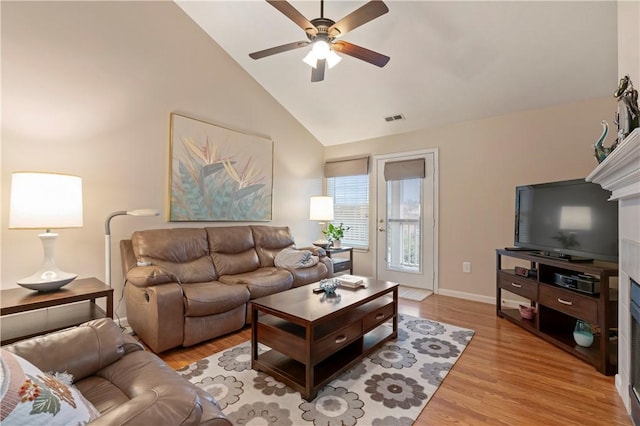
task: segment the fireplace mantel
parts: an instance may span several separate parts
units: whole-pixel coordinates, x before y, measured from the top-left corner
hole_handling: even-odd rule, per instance
[[[637,128],[632,132],[607,156],[605,160],[601,163],[587,176],[586,180],[592,182],[599,184],[606,190],[612,191],[611,200],[623,199],[640,195],[640,128]]]
[[[630,305],[630,279],[640,280],[640,194],[640,129],[634,129],[585,180],[600,184],[605,189],[612,192],[611,200],[617,200],[619,207],[619,234],[620,246],[619,263],[620,269],[618,287],[618,373],[615,379],[616,387],[623,401],[628,412],[632,414],[635,419],[640,419],[640,404],[630,387],[632,360],[632,347],[638,347],[632,341]],[[635,421],[640,425],[640,420]]]

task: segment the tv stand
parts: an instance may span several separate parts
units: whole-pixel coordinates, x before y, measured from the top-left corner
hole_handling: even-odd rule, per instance
[[[496,253],[496,315],[517,325],[590,364],[603,374],[612,375],[617,372],[617,291],[612,282],[618,275],[618,265],[614,263],[595,261],[588,263],[576,263],[557,258],[542,257],[532,252],[514,251],[498,249]],[[554,277],[556,273],[568,275],[585,275],[600,280],[600,294],[587,294],[554,284]],[[577,345],[572,335],[577,320],[587,321],[595,330],[593,343],[589,348]],[[537,309],[533,319],[525,319],[520,316],[519,310],[515,307],[506,306],[505,299],[512,298],[514,294],[528,300],[524,303]],[[534,276],[526,277],[516,275],[514,269],[503,268],[503,258],[508,258],[511,264],[521,264],[528,269],[537,271]]]
[[[539,251],[530,253],[536,256],[543,257],[551,259],[555,259],[567,262],[586,263],[590,263],[594,261],[594,259],[583,257],[569,255],[560,253]]]

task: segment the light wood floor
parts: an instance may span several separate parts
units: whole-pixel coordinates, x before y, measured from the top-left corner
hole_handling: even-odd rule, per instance
[[[475,330],[473,339],[417,420],[415,426],[430,425],[632,425],[615,387],[614,379],[600,374],[591,366],[497,316],[493,305],[436,295],[432,295],[421,302],[400,299],[399,311],[406,314],[427,318]],[[173,368],[180,367],[250,339],[250,331],[246,328],[240,332],[199,345],[165,352],[160,356]]]

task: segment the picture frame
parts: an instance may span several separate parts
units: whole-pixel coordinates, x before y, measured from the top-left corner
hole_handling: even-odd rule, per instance
[[[273,162],[273,141],[267,138],[230,129],[173,112],[170,119],[169,222],[208,221],[272,221]]]

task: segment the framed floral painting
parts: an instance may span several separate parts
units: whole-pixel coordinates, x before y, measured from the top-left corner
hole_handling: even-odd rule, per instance
[[[270,139],[233,130],[171,112],[170,121],[170,187],[169,220],[177,222],[184,221],[268,221],[272,219],[273,155],[273,143]]]

